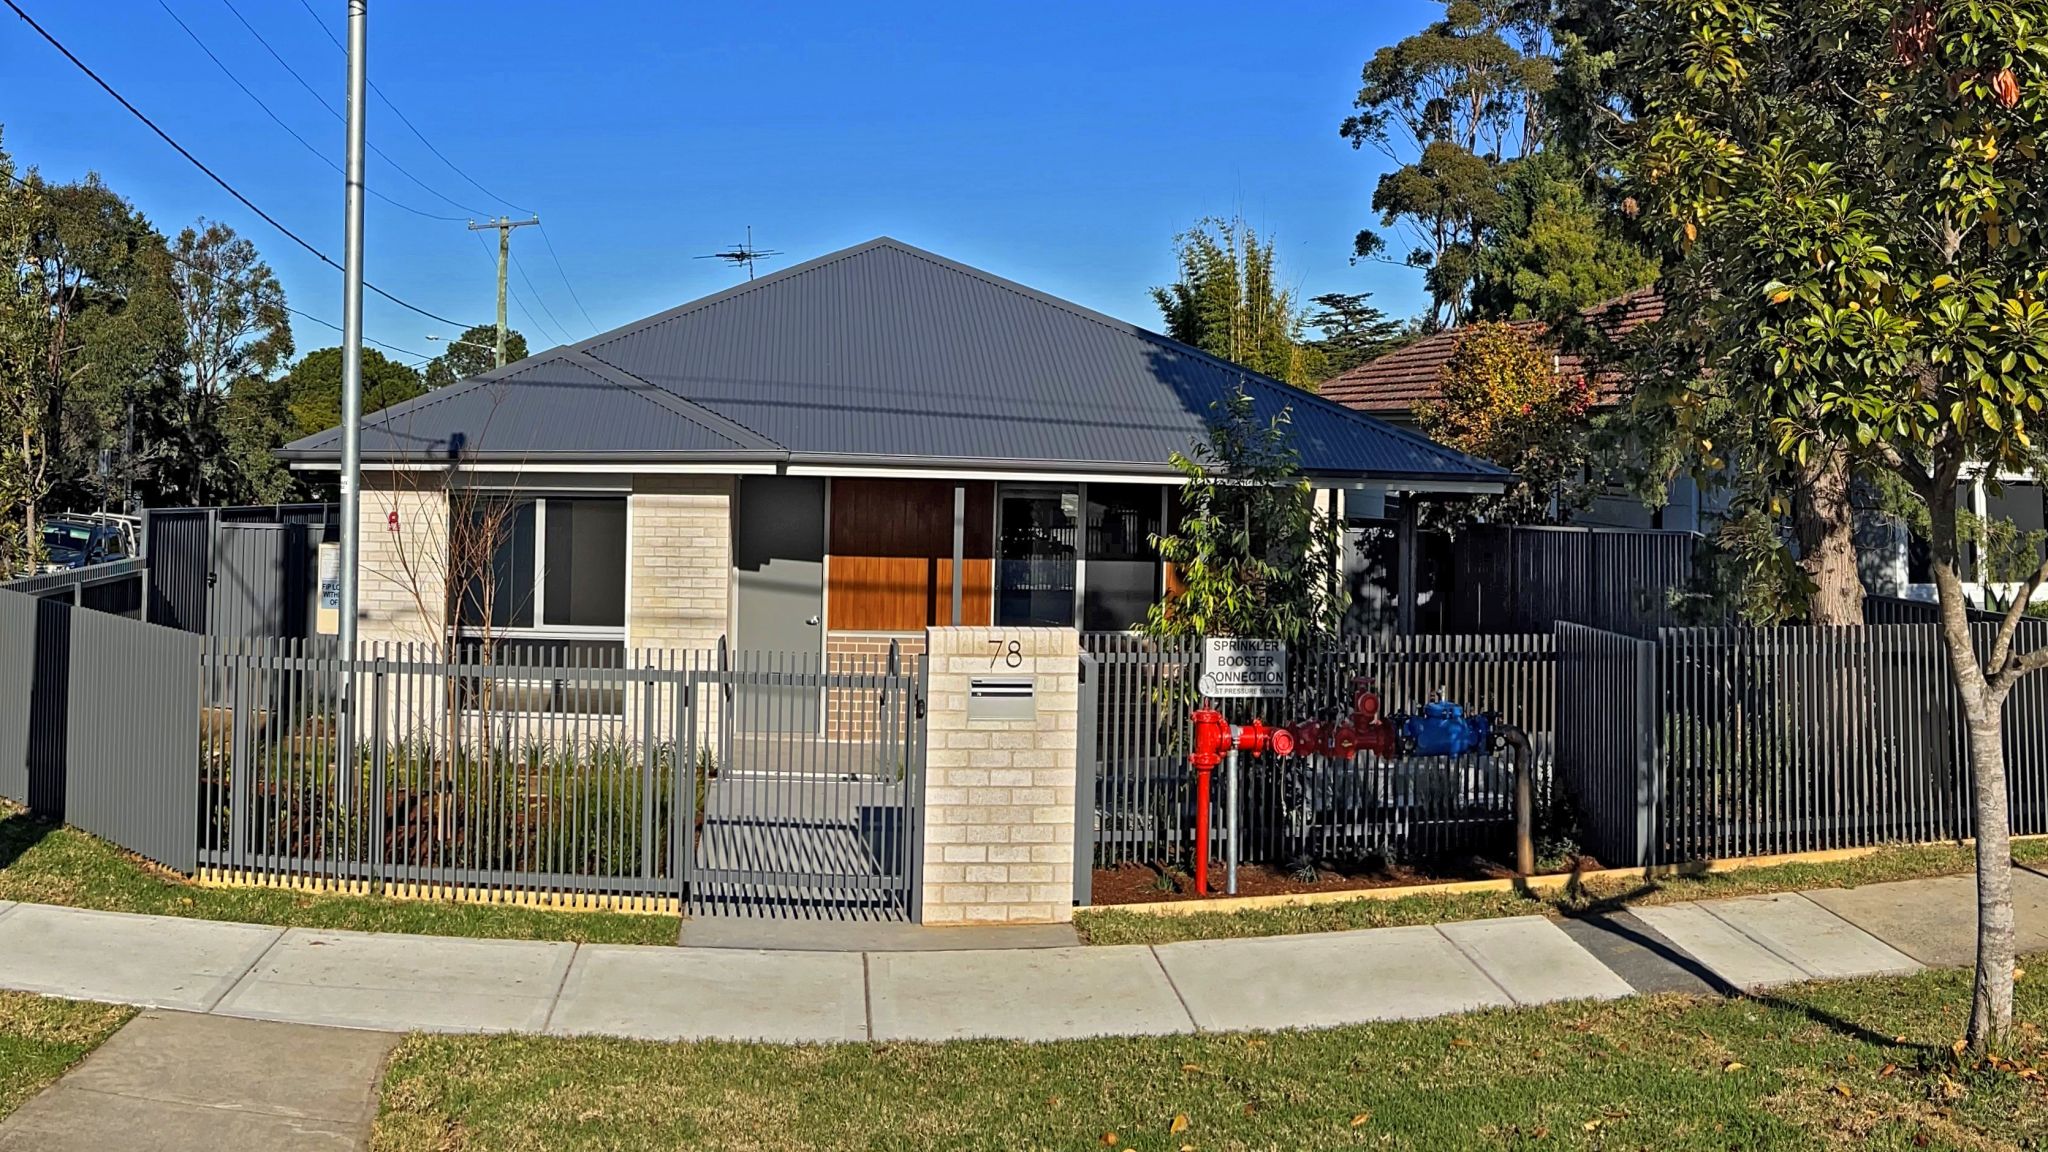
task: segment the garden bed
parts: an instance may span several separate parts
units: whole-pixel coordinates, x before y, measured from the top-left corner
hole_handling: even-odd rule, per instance
[[[1247,897],[1308,894],[1421,886],[1429,884],[1512,878],[1516,873],[1504,864],[1475,856],[1421,866],[1387,863],[1317,869],[1308,876],[1265,864],[1240,865],[1237,896]],[[1191,876],[1180,866],[1128,864],[1094,870],[1090,903],[1101,906],[1200,900]],[[1564,874],[1601,870],[1602,864],[1589,857],[1579,857],[1541,874]],[[1225,868],[1212,860],[1209,876],[1210,899],[1225,894]]]

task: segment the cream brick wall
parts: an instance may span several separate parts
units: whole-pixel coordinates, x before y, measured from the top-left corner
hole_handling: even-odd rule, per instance
[[[441,590],[446,579],[450,504],[441,474],[429,472],[364,472],[359,507],[358,637],[361,642],[393,642],[439,645],[446,629],[446,599]]]
[[[635,478],[628,511],[629,560],[627,618],[627,648],[714,649],[720,637],[730,633],[732,478],[723,476],[641,476]]]
[[[1072,913],[1077,757],[1079,637],[1072,629],[947,628],[928,631],[929,682],[923,840],[922,907],[925,924],[1067,922]],[[971,677],[1031,677],[1035,682],[1036,717],[1030,721],[970,721],[966,711]],[[1001,655],[1015,640],[1021,661],[1012,668]]]

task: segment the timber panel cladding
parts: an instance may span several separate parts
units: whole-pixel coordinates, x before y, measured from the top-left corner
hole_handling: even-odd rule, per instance
[[[950,624],[954,482],[836,478],[831,484],[827,553],[827,624],[829,629],[856,632],[921,632],[926,626]],[[965,483],[967,497],[962,588],[962,624],[987,625],[992,609],[994,525],[994,485],[989,482]]]

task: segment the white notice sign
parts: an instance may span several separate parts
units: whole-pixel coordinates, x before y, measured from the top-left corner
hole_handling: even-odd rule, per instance
[[[1202,696],[1221,698],[1278,698],[1286,696],[1287,652],[1281,641],[1229,637],[1225,638],[1205,638],[1203,669],[1198,683]]]

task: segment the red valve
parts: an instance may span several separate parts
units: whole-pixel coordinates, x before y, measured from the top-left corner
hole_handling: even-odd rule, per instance
[[[1297,750],[1295,736],[1288,728],[1280,727],[1272,730],[1269,740],[1269,749],[1275,757],[1284,757],[1294,755]]]
[[[1358,747],[1358,732],[1349,721],[1341,721],[1333,728],[1328,750],[1330,754],[1342,760],[1349,761],[1354,757]]]
[[[1221,763],[1223,755],[1232,748],[1232,740],[1230,726],[1221,713],[1210,709],[1198,709],[1191,714],[1193,735],[1189,757],[1191,765],[1199,772],[1209,771]]]
[[[1237,743],[1238,750],[1255,756],[1265,753],[1273,744],[1277,733],[1275,729],[1267,727],[1262,719],[1254,719],[1252,723],[1239,729]],[[1277,748],[1273,751],[1279,754],[1286,754]]]
[[[1315,756],[1323,750],[1326,733],[1322,725],[1314,720],[1289,726],[1293,736],[1295,753],[1305,756]]]

